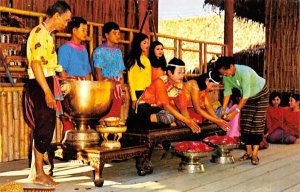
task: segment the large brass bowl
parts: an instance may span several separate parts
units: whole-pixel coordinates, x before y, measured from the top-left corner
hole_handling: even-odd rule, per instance
[[[62,89],[64,96],[64,100],[62,103],[64,112],[66,112],[71,118],[71,120],[75,122],[75,128],[67,131],[62,142],[63,145],[67,147],[80,148],[92,147],[100,145],[100,138],[99,133],[94,130],[90,126],[92,122],[96,122],[109,111],[112,103],[112,95],[114,83],[107,81],[64,81],[62,84]]]
[[[65,95],[63,103],[63,110],[74,119],[75,122],[78,121],[82,122],[87,121],[94,119],[99,119],[108,112],[111,106],[112,102],[112,94],[114,83],[107,81],[63,81],[63,91]]]

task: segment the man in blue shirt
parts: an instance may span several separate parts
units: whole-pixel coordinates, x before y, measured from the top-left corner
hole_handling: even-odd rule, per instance
[[[123,71],[125,68],[121,50],[117,46],[120,40],[120,30],[118,24],[111,22],[107,22],[103,27],[103,35],[106,40],[106,42],[95,49],[93,54],[93,58],[95,70],[96,78],[99,81],[103,80],[107,80],[115,82],[113,102],[110,112],[103,118],[116,116],[120,117],[121,106],[124,99],[123,88],[124,88],[123,75]]]
[[[60,47],[58,51],[58,62],[62,67],[64,71],[60,73],[60,77],[69,79],[86,80],[91,80],[91,68],[89,60],[89,56],[86,47],[81,43],[86,40],[87,34],[87,21],[80,17],[73,17],[71,21],[68,24],[68,32],[72,34],[71,40],[67,42]]]

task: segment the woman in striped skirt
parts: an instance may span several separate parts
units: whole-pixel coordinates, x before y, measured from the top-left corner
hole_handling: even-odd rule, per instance
[[[241,131],[241,140],[245,143],[246,147],[246,153],[238,160],[242,160],[240,161],[251,159],[251,163],[254,165],[259,165],[259,160],[258,155],[259,145],[263,138],[264,129],[265,125],[265,116],[268,105],[269,97],[269,92],[267,84],[265,79],[261,77],[251,68],[247,66],[243,65],[234,64],[234,57],[220,57],[216,62],[215,68],[225,77],[223,78],[224,84],[224,97],[222,109],[221,115],[222,113],[224,120],[229,120],[233,119],[236,114],[241,113],[240,121]],[[242,95],[242,98],[239,102],[237,108],[233,111],[227,114],[225,111],[233,88],[239,89]]]

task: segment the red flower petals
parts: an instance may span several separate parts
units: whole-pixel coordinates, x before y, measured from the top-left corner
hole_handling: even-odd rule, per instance
[[[175,145],[175,149],[176,151],[185,152],[209,152],[213,150],[213,148],[204,143],[200,141],[199,142],[193,141],[182,141],[184,142],[180,142]]]
[[[210,136],[205,138],[203,141],[206,142],[217,145],[224,145],[233,144],[237,144],[237,143],[234,138],[230,137],[226,135],[227,136],[220,136],[214,135],[216,136]]]

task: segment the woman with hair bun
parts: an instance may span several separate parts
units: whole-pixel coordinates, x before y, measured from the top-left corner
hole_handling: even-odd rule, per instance
[[[258,155],[259,145],[263,139],[263,137],[265,126],[265,116],[268,105],[269,95],[269,91],[266,80],[258,75],[253,69],[245,65],[235,64],[234,58],[225,56],[217,59],[215,66],[215,70],[216,70],[223,75],[224,89],[224,98],[223,102],[221,115],[223,115],[224,119],[228,121],[232,119],[240,112],[241,140],[246,144],[246,153],[238,160],[242,161],[247,160],[251,160],[252,165],[259,165],[259,160]],[[232,111],[226,114],[226,109],[229,102],[230,97],[233,88],[237,88],[241,93],[242,97],[239,102],[237,107]]]
[[[267,137],[268,142],[272,143],[287,144],[291,144],[295,143],[297,138],[299,138],[300,126],[300,117],[299,94],[291,94],[289,98],[289,107],[283,111],[282,122],[278,122],[280,123],[280,125],[272,127],[271,127],[265,135],[265,137]]]
[[[192,79],[185,83],[188,95],[189,100],[192,102],[193,108],[189,109],[190,115],[199,121],[197,123],[201,123],[203,119],[204,118],[210,121],[215,123],[219,126],[225,131],[228,131],[229,129],[228,125],[226,121],[219,118],[217,116],[208,98],[208,93],[214,90],[215,86],[216,86],[220,83],[221,79],[216,71],[209,71],[209,72],[201,75]]]

